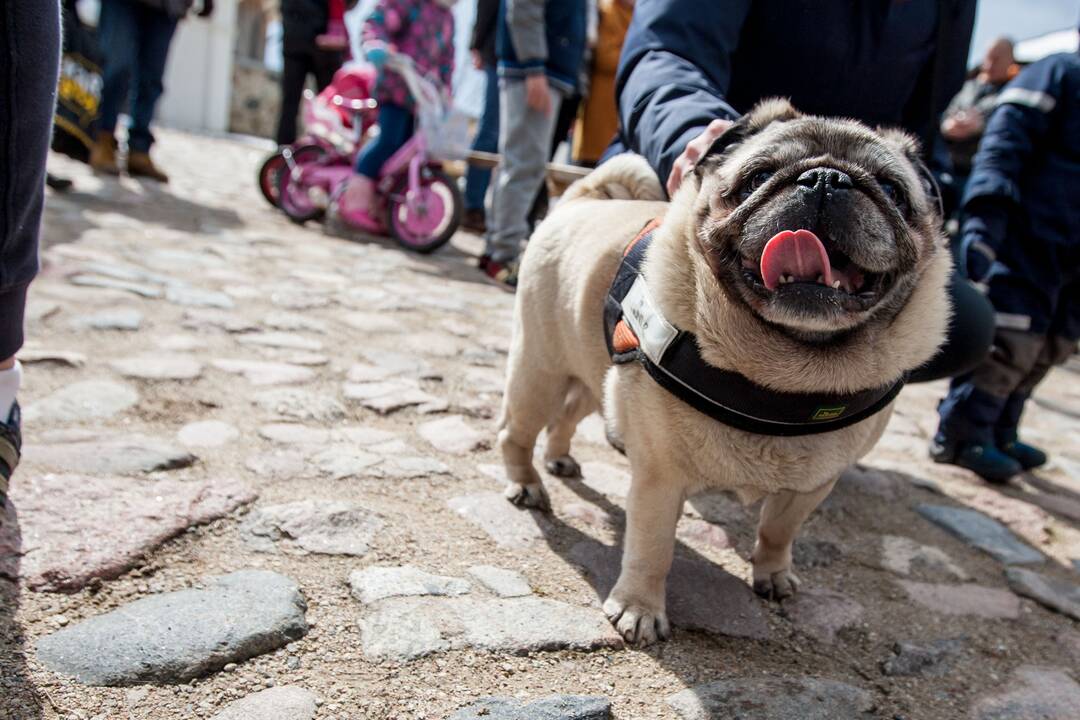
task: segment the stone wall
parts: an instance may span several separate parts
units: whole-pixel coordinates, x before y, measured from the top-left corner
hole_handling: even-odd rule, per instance
[[[272,138],[275,134],[281,99],[279,74],[266,68],[261,62],[240,57],[236,57],[234,65],[229,130],[236,133]]]

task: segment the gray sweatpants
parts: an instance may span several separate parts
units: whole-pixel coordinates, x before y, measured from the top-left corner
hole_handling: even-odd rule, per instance
[[[556,88],[551,88],[551,111],[545,115],[529,107],[526,102],[525,80],[518,78],[500,78],[500,118],[499,151],[502,160],[497,171],[492,200],[492,211],[485,251],[495,262],[506,263],[516,260],[529,233],[528,215],[537,193],[545,178],[546,165],[563,95]]]

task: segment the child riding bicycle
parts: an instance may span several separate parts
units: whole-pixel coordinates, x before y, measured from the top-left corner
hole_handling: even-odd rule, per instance
[[[406,55],[419,75],[436,75],[444,88],[449,89],[454,65],[453,33],[454,26],[451,8],[457,0],[380,0],[362,29],[362,45],[367,60],[380,70],[375,94],[379,104],[378,122],[379,133],[359,154],[355,167],[356,173],[350,180],[338,210],[342,217],[351,226],[378,233],[383,227],[374,204],[376,192],[375,182],[384,163],[413,136],[416,119],[416,106],[408,85],[398,73],[387,72],[386,63],[392,54]]]

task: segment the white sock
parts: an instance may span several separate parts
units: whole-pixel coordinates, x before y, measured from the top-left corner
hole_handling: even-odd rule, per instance
[[[0,422],[6,422],[9,416],[17,394],[21,384],[22,374],[21,365],[17,360],[12,368],[5,370],[0,370]]]

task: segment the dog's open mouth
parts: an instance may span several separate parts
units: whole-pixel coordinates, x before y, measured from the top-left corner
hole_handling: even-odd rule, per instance
[[[760,260],[742,258],[743,279],[761,296],[780,298],[790,296],[794,299],[824,300],[852,311],[864,310],[874,305],[892,282],[891,274],[871,272],[859,267],[846,255],[834,247],[827,247],[811,230],[781,231],[771,238],[764,248]]]

